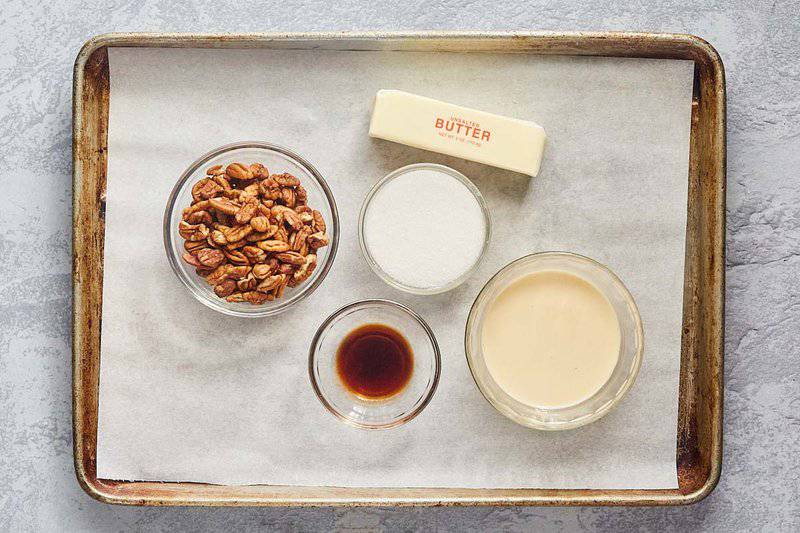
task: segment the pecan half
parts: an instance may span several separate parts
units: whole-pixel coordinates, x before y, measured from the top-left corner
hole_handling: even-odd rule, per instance
[[[296,252],[287,251],[289,252],[276,253],[274,257],[280,261],[280,262],[298,266],[303,265],[305,261],[305,257]]]
[[[243,226],[237,226],[232,228],[225,233],[225,237],[228,243],[234,243],[243,239],[249,235],[254,229],[249,225],[245,225]]]
[[[281,199],[286,207],[294,208],[297,202],[296,194],[294,189],[289,187],[282,187],[281,190]]]
[[[249,166],[250,171],[254,177],[260,179],[269,177],[269,172],[267,168],[263,164],[259,163],[254,163]]]
[[[242,252],[237,250],[224,250],[224,256],[232,263],[238,265],[249,265],[250,262],[246,255]]]
[[[210,206],[224,214],[229,215],[235,215],[238,211],[240,207],[239,205],[226,198],[219,197],[221,198],[214,198],[209,200]]]
[[[245,202],[236,214],[235,219],[238,224],[245,224],[249,223],[251,219],[255,216],[258,211],[258,201],[254,198],[250,201]]]
[[[201,264],[204,267],[211,269],[215,269],[225,261],[225,255],[220,250],[216,249],[207,248],[198,251],[195,255],[197,259]]]
[[[188,252],[183,254],[182,259],[187,263],[198,268],[204,268],[204,266],[197,258],[194,254]]]
[[[222,165],[215,165],[210,167],[206,170],[206,174],[212,176],[216,176],[216,175],[224,173],[224,170],[222,170]]]
[[[228,279],[232,265],[227,264],[223,264],[216,268],[216,269],[206,276],[206,280],[210,285],[215,286],[219,284]]]
[[[290,242],[293,251],[299,252],[303,255],[307,255],[301,252],[306,246],[306,241],[313,231],[310,227],[305,225],[290,237]]]
[[[270,226],[269,222],[269,218],[264,216],[255,216],[249,220],[250,224],[256,232],[264,233],[268,230]]]
[[[192,213],[187,216],[186,221],[191,224],[198,224],[202,223],[207,225],[211,225],[213,223],[213,219],[210,213],[206,211],[200,210]]]
[[[309,254],[305,259],[304,264],[293,274],[292,279],[293,287],[309,278],[315,269],[317,262],[317,256],[314,254]]]
[[[243,294],[244,300],[250,303],[255,305],[259,305],[274,299],[274,296],[271,294],[266,294],[261,292],[255,291],[250,291]]]
[[[266,277],[256,286],[256,290],[262,292],[268,292],[274,289],[282,282],[284,278],[284,274],[277,274]]]
[[[329,240],[327,236],[320,232],[310,234],[307,240],[309,245],[313,249],[317,249],[329,245]]]
[[[239,292],[236,292],[226,297],[226,301],[234,303],[242,302],[246,301],[245,300],[243,293]]]
[[[265,263],[260,263],[253,266],[252,274],[255,278],[260,279],[264,279],[272,273],[274,269],[272,265]]]
[[[222,230],[217,229],[212,231],[210,237],[213,242],[218,245],[222,246],[228,244],[227,238]]]
[[[249,168],[239,163],[232,163],[227,166],[225,170],[225,174],[229,177],[235,179],[245,181],[253,179],[253,174]]]
[[[241,279],[247,276],[251,272],[251,267],[242,265],[243,266],[231,266],[228,271],[228,276],[232,279]]]
[[[262,263],[266,260],[267,255],[265,251],[255,246],[248,245],[242,248],[242,252],[247,258],[251,264]]]
[[[327,228],[323,217],[321,213],[316,210],[312,210],[313,222],[313,227],[317,232],[326,233]]]
[[[241,279],[236,282],[236,286],[239,291],[249,291],[255,289],[257,283],[256,279],[251,272],[247,277]]]
[[[208,227],[202,223],[195,225],[190,224],[185,221],[180,221],[178,227],[179,234],[185,239],[191,241],[199,241],[204,240],[208,237],[210,232]]]
[[[195,200],[199,201],[212,198],[222,191],[222,189],[215,181],[205,178],[197,182],[192,188],[192,195]]]
[[[216,295],[222,298],[226,297],[233,293],[236,290],[237,284],[234,280],[225,280],[219,284],[214,286],[214,291]]]
[[[271,179],[272,179],[279,185],[285,187],[296,187],[300,185],[300,180],[294,176],[288,173],[281,174],[275,174],[271,175]]]
[[[231,191],[232,189],[230,183],[224,174],[224,170],[220,175],[216,175],[212,178],[222,189],[224,191]]]
[[[257,246],[263,250],[267,252],[286,252],[290,250],[290,247],[288,243],[283,241],[277,240],[266,240],[258,242]]]
[[[274,236],[278,228],[277,226],[270,226],[268,231],[262,233],[254,231],[247,236],[246,239],[249,242],[256,242],[269,239]]]
[[[274,240],[279,240],[288,243],[288,234],[285,228],[281,227],[278,227],[273,237]]]
[[[184,243],[184,247],[187,252],[195,252],[209,246],[207,241],[193,241],[185,240]]]
[[[296,201],[298,205],[305,205],[307,202],[307,192],[305,188],[300,185],[298,185],[295,190],[296,196]]]
[[[291,278],[287,275],[283,275],[283,278],[277,287],[273,291],[276,298],[281,298],[287,285]]]

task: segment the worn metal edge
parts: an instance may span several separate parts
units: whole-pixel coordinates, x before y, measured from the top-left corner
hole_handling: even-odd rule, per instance
[[[81,296],[83,288],[77,257],[84,250],[79,242],[78,218],[80,199],[84,195],[82,179],[83,166],[77,155],[83,123],[83,92],[84,74],[88,59],[93,52],[105,45],[99,43],[97,39],[90,39],[82,47],[76,58],[73,68],[73,77],[72,96],[73,100],[72,119],[72,193],[73,224],[72,235],[72,293],[73,299],[72,312],[72,406],[73,464],[79,485],[88,495],[100,501],[104,501],[103,495],[99,492],[85,470],[83,464],[83,432],[78,429],[82,427],[84,400],[78,393],[78,384],[81,380],[82,372],[80,361],[83,348],[80,319],[81,314]]]
[[[103,47],[157,47],[161,46],[224,43],[228,45],[243,44],[250,42],[266,42],[353,41],[366,42],[373,41],[446,40],[477,40],[486,41],[525,38],[551,38],[561,40],[621,40],[633,42],[644,40],[667,43],[684,43],[721,62],[719,55],[713,47],[701,38],[690,34],[619,31],[513,31],[443,30],[395,31],[368,30],[362,31],[293,32],[193,33],[169,32],[112,32],[96,35],[85,42],[77,58],[84,60],[96,50]],[[564,55],[580,55],[572,53]]]
[[[713,438],[712,443],[712,457],[709,474],[702,486],[696,490],[683,496],[678,504],[692,504],[701,501],[710,495],[718,485],[722,471],[724,399],[724,367],[726,262],[727,150],[727,90],[724,64],[720,54],[709,42],[695,35],[685,35],[691,47],[698,55],[697,61],[704,61],[714,71],[716,100],[716,109],[719,119],[716,123],[715,133],[718,139],[719,147],[717,154],[719,165],[717,176],[717,189],[718,207],[715,214],[716,231],[714,235],[716,255],[716,263],[714,269],[720,281],[720,285],[717,292],[719,300],[715,315],[719,332],[717,345],[713,354],[706,354],[712,357],[711,365],[718,377],[713,384],[719,399],[712,421]]]

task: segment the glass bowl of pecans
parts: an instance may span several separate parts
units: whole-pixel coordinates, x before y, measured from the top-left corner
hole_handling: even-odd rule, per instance
[[[164,242],[169,262],[180,281],[203,304],[224,314],[245,317],[261,317],[278,314],[310,294],[320,285],[332,265],[338,245],[339,222],[336,204],[330,189],[318,171],[300,156],[285,148],[264,142],[242,142],[217,148],[197,160],[180,176],[169,197],[164,215]]]

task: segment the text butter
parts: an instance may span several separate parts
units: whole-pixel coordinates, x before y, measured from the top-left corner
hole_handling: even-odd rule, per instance
[[[546,136],[544,129],[535,123],[511,118],[459,106],[397,90],[379,90],[376,96],[369,131],[370,136],[465,159],[533,176],[539,172]]]

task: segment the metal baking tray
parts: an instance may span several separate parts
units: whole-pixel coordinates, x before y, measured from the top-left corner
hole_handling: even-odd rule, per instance
[[[689,35],[611,32],[503,32],[499,33],[429,32],[397,33],[370,32],[364,33],[153,34],[135,33],[107,34],[90,39],[82,48],[75,62],[73,108],[73,295],[73,423],[75,468],[80,485],[93,497],[103,502],[136,505],[260,505],[264,506],[363,505],[675,505],[695,502],[707,496],[717,484],[721,469],[724,311],[724,262],[726,164],[725,87],[723,64],[716,50],[702,39]],[[229,486],[194,483],[122,481],[99,479],[96,474],[97,420],[103,286],[104,228],[109,100],[108,47],[166,47],[442,51],[687,59],[695,62],[691,130],[679,412],[676,434],[676,460],[679,488],[666,490],[622,489],[489,489],[304,487],[267,485]]]

